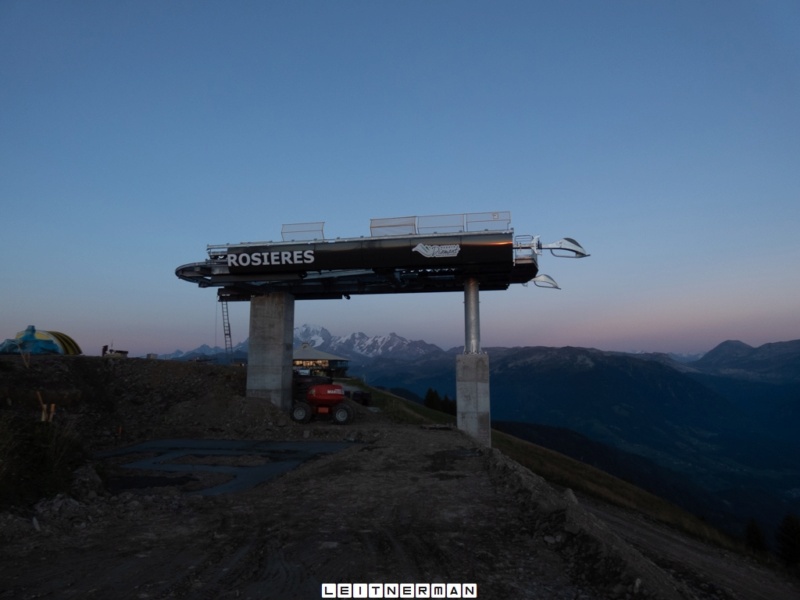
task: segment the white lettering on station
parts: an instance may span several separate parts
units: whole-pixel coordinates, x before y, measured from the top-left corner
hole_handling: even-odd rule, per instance
[[[226,255],[228,267],[274,266],[281,265],[297,265],[310,264],[315,261],[314,250],[279,251],[229,254]]]

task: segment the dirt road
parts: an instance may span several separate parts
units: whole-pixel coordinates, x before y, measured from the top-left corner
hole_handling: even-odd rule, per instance
[[[176,485],[132,489],[109,496],[101,494],[80,501],[63,497],[41,503],[35,518],[3,516],[0,574],[0,598],[78,598],[163,599],[170,598],[319,599],[323,582],[474,582],[482,599],[592,599],[638,597],[687,598],[760,598],[727,590],[730,580],[717,584],[719,573],[699,570],[693,578],[674,576],[613,541],[617,538],[568,497],[494,452],[481,449],[456,430],[428,430],[373,420],[349,430],[324,425],[306,429],[309,438],[356,440],[347,449],[311,460],[286,474],[248,491],[207,497],[190,491],[216,483],[199,474],[195,481],[176,480]],[[627,531],[637,520],[612,511],[603,513],[612,530]],[[798,597],[789,584],[772,588],[770,599]],[[112,477],[121,472],[119,465],[99,463]],[[629,534],[636,545],[649,546]],[[753,573],[754,582],[768,574]]]
[[[505,496],[489,475],[490,454],[478,448],[459,432],[371,424],[348,449],[312,460],[279,478],[246,492],[210,497],[189,494],[178,488],[142,488],[80,503],[64,499],[40,506],[37,531],[29,519],[6,522],[17,534],[2,547],[1,597],[27,598],[320,598],[322,582],[478,582],[481,598],[601,598],[587,586],[570,579],[562,558],[534,533],[535,527],[512,497]],[[331,434],[342,434],[341,428],[332,427]]]

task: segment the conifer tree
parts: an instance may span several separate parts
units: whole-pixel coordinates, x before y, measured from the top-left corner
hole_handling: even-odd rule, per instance
[[[763,552],[767,550],[765,537],[757,521],[753,518],[751,518],[746,527],[746,535],[745,540],[747,547],[756,552]]]
[[[780,524],[776,532],[777,549],[778,555],[788,566],[796,566],[800,564],[800,519],[795,515],[791,514],[786,516]]]
[[[456,407],[456,401],[450,399],[446,394],[442,401],[441,406],[442,406],[441,410],[447,414],[456,415],[457,408]]]
[[[438,391],[428,387],[424,400],[424,406],[425,406],[434,410],[442,410],[442,401],[439,395]]]

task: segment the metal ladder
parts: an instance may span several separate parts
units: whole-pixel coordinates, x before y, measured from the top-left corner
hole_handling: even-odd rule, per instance
[[[227,354],[232,354],[232,340],[229,316],[228,307],[228,301],[221,301],[223,325],[223,329],[225,344],[225,350]]]

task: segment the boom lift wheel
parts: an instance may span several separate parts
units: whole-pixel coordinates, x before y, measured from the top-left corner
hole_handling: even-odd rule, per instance
[[[333,407],[332,416],[334,423],[341,425],[350,423],[354,417],[354,413],[350,406],[344,403],[341,403]]]
[[[303,401],[299,401],[294,404],[291,411],[291,419],[299,423],[307,423],[313,418],[313,410],[310,404]]]

